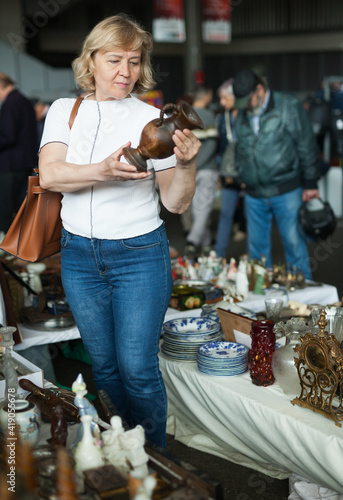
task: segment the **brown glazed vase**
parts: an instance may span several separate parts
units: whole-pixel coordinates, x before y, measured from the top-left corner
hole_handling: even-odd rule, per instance
[[[160,114],[160,118],[150,121],[144,128],[141,134],[139,146],[135,149],[130,147],[123,148],[123,154],[128,163],[137,167],[138,171],[147,172],[147,159],[162,159],[171,156],[175,145],[172,139],[174,132],[178,129],[182,130],[186,128],[191,129],[203,129],[204,126],[202,121],[191,105],[182,100],[179,106],[169,103],[162,107]],[[168,110],[172,110],[172,114],[166,118],[162,117]]]
[[[253,321],[251,327],[251,347],[249,363],[250,374],[253,384],[260,386],[268,386],[274,383],[275,380],[272,369],[272,357],[275,350],[275,334],[273,330],[274,322],[267,320],[262,320],[258,321]]]

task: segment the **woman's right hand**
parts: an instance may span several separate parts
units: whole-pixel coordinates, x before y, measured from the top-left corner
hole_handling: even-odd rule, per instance
[[[124,182],[128,180],[134,180],[143,179],[151,175],[151,172],[138,172],[136,167],[120,161],[123,154],[123,148],[128,147],[132,144],[129,142],[124,145],[115,152],[101,162],[99,164],[99,169],[102,180],[111,180],[120,181]]]
[[[136,167],[120,161],[123,152],[123,148],[128,146],[132,143],[128,142],[102,161],[98,163],[81,165],[73,163],[66,162],[66,157],[68,149],[68,145],[61,143],[47,143],[41,150],[39,156],[40,186],[51,191],[64,192],[75,192],[82,189],[88,188],[98,183],[110,180],[122,181],[143,179],[151,175],[151,172],[138,172]]]

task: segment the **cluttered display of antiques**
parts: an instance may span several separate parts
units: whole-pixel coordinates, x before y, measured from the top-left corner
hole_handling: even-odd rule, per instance
[[[226,376],[242,374],[249,370],[253,385],[267,386],[277,382],[286,394],[298,396],[292,403],[309,407],[338,422],[341,418],[342,398],[341,386],[343,353],[343,312],[342,301],[326,305],[301,303],[287,300],[290,291],[322,284],[305,281],[303,275],[295,269],[288,269],[284,266],[276,266],[272,269],[266,269],[264,262],[252,262],[243,254],[238,264],[233,258],[228,265],[224,259],[218,259],[213,251],[207,257],[201,255],[195,263],[179,257],[174,260],[174,287],[171,305],[182,311],[190,310],[189,315],[164,322],[161,349],[164,356],[174,361],[196,361],[199,371],[211,375]],[[265,296],[263,310],[254,312],[241,305],[249,294]],[[191,310],[201,307],[201,317],[192,317]],[[267,290],[284,291],[280,296],[267,295]],[[334,400],[338,406],[334,411]]]
[[[252,262],[244,255],[237,263],[233,258],[228,263],[211,252],[208,256],[202,256],[195,262],[179,257],[172,259],[174,283],[172,298],[161,334],[161,356],[171,361],[194,363],[201,374],[212,377],[234,377],[249,372],[252,385],[263,387],[277,383],[289,397],[290,403],[313,411],[332,420],[339,427],[343,418],[342,400],[343,388],[343,309],[341,301],[330,304],[306,304],[289,300],[289,295],[294,291],[322,285],[305,282],[302,274],[282,266],[266,269],[264,262]],[[71,386],[72,390],[61,389],[44,380],[44,373],[13,351],[14,337],[19,334],[15,327],[2,327],[0,331],[2,352],[0,371],[1,408],[0,419],[2,445],[0,488],[0,497],[7,500],[13,478],[17,498],[74,499],[119,498],[220,498],[220,486],[197,472],[171,459],[145,441],[143,429],[139,426],[130,430],[111,406],[106,394],[99,394],[106,418],[102,420],[87,397],[87,389],[81,373]],[[17,322],[45,332],[68,329],[74,322],[61,286],[58,255],[41,263],[29,264],[13,259],[3,260],[3,267]],[[249,296],[258,297],[263,306],[255,313],[245,305]]]
[[[175,462],[162,451],[145,442],[144,428],[139,425],[130,429],[117,413],[104,390],[99,393],[107,421],[102,420],[94,407],[87,398],[87,389],[81,373],[73,383],[71,391],[46,384],[43,389],[24,377],[15,383],[15,362],[9,367],[10,356],[7,352],[10,346],[6,345],[5,350],[6,397],[1,405],[0,414],[1,438],[0,467],[0,495],[3,500],[10,498],[27,499],[83,499],[94,500],[102,498],[125,499],[133,498],[142,500],[154,498],[183,499],[196,499],[221,498],[219,485],[212,482],[189,466]],[[3,338],[8,332],[5,326],[0,332]],[[17,387],[26,391],[18,396]]]

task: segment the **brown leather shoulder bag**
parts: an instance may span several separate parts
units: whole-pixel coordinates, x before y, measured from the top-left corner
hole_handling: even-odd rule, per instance
[[[35,169],[36,175],[28,176],[28,185],[27,194],[21,206],[3,240],[0,246],[1,249],[23,260],[31,262],[37,262],[42,260],[59,252],[61,248],[60,238],[61,239],[62,222],[60,216],[62,193],[49,191],[40,187],[38,169]],[[78,97],[75,102],[68,122],[71,129],[83,97]]]

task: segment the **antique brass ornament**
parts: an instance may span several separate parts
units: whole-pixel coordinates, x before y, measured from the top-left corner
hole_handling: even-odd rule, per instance
[[[334,335],[329,335],[325,329],[327,325],[325,308],[322,308],[318,324],[320,331],[316,336],[308,332],[304,337],[300,337],[301,343],[295,347],[294,351],[298,353],[298,357],[294,358],[298,374],[301,387],[301,395],[290,402],[310,409],[334,421],[337,426],[342,427],[339,422],[343,420],[343,409],[342,405],[343,385],[343,354],[338,341]],[[336,406],[333,405],[335,400]]]

